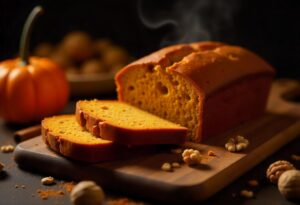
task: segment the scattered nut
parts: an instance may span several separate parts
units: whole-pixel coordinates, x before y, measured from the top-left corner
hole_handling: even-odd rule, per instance
[[[249,144],[249,140],[248,140],[242,136],[239,135],[233,138],[230,138],[226,144],[225,145],[226,150],[230,151],[231,152],[237,152],[243,150],[247,148]]]
[[[207,154],[209,156],[217,156],[216,153],[211,150],[209,150]]]
[[[1,152],[6,153],[13,152],[14,150],[14,146],[10,145],[5,145],[1,146],[0,150],[1,148]]]
[[[285,198],[290,199],[295,199],[300,198],[300,171],[298,170],[288,170],[281,174],[278,181],[278,188],[280,192]]]
[[[269,180],[273,183],[277,183],[277,182],[279,178],[282,173],[288,170],[292,170],[296,168],[289,162],[284,160],[280,160],[271,164],[267,170],[266,175]]]
[[[95,182],[91,181],[83,181],[79,183],[71,190],[70,197],[72,203],[75,205],[87,205],[85,204],[94,205],[100,205],[104,204],[105,196],[105,195],[101,187],[96,184]]]
[[[198,150],[190,149],[185,149],[183,153],[182,152],[182,157],[184,162],[189,165],[193,165],[200,164],[202,159],[202,158],[199,151]]]
[[[165,171],[171,171],[172,169],[172,168],[171,164],[166,162],[167,163],[163,163],[161,167],[162,170]]]
[[[291,154],[291,158],[296,161],[300,161],[300,156],[298,155],[293,154],[292,156]]]
[[[41,183],[44,185],[51,185],[55,183],[53,182],[55,182],[53,177],[49,176],[50,177],[45,177],[41,179]]]
[[[248,183],[249,186],[255,187],[259,186],[259,182],[257,180],[253,179],[251,180],[249,180]]]
[[[184,151],[180,148],[175,148],[177,149],[173,149],[170,151],[174,154],[180,154]]]
[[[182,166],[177,162],[173,162],[172,165],[173,168],[180,168]]]
[[[243,190],[240,192],[240,196],[247,198],[253,198],[254,196],[254,195],[253,191],[247,190]]]
[[[0,172],[3,170],[4,166],[5,165],[0,162]]]

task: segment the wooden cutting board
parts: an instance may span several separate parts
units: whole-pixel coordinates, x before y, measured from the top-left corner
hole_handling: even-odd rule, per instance
[[[218,157],[206,157],[201,165],[192,167],[182,164],[181,168],[175,169],[171,172],[166,172],[161,170],[161,165],[165,162],[176,162],[180,161],[180,154],[175,154],[171,153],[169,148],[164,147],[160,147],[157,152],[144,155],[138,155],[125,160],[118,160],[96,164],[87,164],[80,162],[71,161],[49,150],[43,142],[40,136],[21,143],[17,146],[15,153],[15,159],[20,167],[45,174],[57,177],[75,180],[90,179],[95,181],[105,187],[125,193],[138,195],[166,202],[179,203],[183,203],[201,201],[209,197],[227,185],[257,164],[286,144],[299,136],[300,130],[300,106],[295,103],[289,102],[282,98],[283,95],[292,100],[291,93],[296,93],[295,89],[300,89],[299,83],[287,80],[282,80],[274,83],[272,89],[268,106],[269,112],[260,118],[242,125],[223,134],[210,139],[200,144],[192,143],[186,145],[197,149],[205,155],[210,150],[216,153]],[[250,141],[250,145],[245,152],[238,153],[231,153],[223,149],[228,137],[236,134],[243,135],[247,137]],[[287,115],[280,115],[283,113]]]

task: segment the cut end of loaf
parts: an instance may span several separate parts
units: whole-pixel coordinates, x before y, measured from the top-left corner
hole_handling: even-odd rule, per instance
[[[180,75],[176,73],[169,74],[166,69],[162,68],[159,66],[154,67],[150,66],[144,66],[137,69],[132,69],[127,71],[126,75],[122,76],[119,83],[123,85],[121,89],[119,85],[120,100],[127,102],[142,109],[175,123],[177,123],[188,128],[188,139],[194,141],[199,141],[198,137],[199,125],[198,126],[200,105],[199,96],[197,92],[189,82]]]

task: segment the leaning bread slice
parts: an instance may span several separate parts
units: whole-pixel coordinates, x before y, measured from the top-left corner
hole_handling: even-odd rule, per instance
[[[78,101],[76,105],[76,117],[80,125],[84,127],[94,135],[101,138],[125,144],[130,145],[159,144],[179,144],[184,142],[187,134],[187,128],[181,126],[161,118],[142,110],[128,104],[116,101],[91,100],[89,101],[86,100],[82,101]]]
[[[53,150],[57,152],[66,157],[77,160],[91,162],[95,162],[114,159],[118,157],[119,158],[120,153],[127,148],[116,144],[110,141],[95,137],[91,134],[83,129],[76,121],[75,115],[60,115],[62,116],[57,116],[46,118],[42,121],[42,137],[46,144]]]

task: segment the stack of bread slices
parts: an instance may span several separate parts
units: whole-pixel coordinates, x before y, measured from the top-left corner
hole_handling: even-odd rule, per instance
[[[95,162],[114,159],[133,148],[145,145],[162,144],[180,144],[186,141],[192,141],[197,143],[206,138],[211,137],[237,125],[259,116],[264,113],[271,84],[274,74],[274,70],[269,64],[252,52],[240,47],[232,46],[217,42],[201,42],[197,43],[176,45],[164,48],[132,63],[121,70],[116,76],[116,82],[119,101],[89,100],[77,101],[75,115],[65,115],[46,118],[42,122],[42,135],[45,142],[50,148],[63,155],[72,159],[91,162]]]

